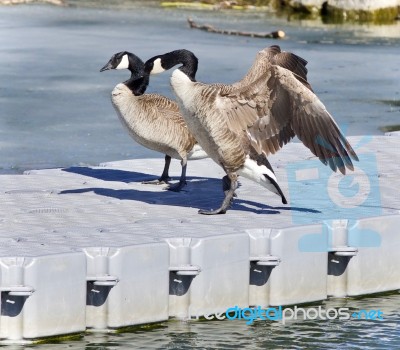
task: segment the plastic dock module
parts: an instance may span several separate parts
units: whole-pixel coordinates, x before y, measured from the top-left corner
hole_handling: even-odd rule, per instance
[[[326,285],[327,281],[326,267],[328,254],[326,250],[307,252],[299,251],[299,240],[306,235],[321,234],[322,226],[317,224],[283,229],[253,230],[248,230],[252,243],[250,290],[250,306],[276,306],[303,303],[326,299],[327,295]],[[302,270],[304,266],[314,267]]]
[[[84,309],[86,304],[85,289],[85,283],[82,279],[86,277],[85,264],[85,257],[83,253],[66,252],[56,247],[51,251],[44,249],[39,245],[31,244],[29,250],[22,250],[15,244],[2,243],[0,263],[1,299],[0,337],[10,342],[22,342],[29,339],[81,332],[85,330],[86,326]],[[5,258],[7,251],[15,256]]]
[[[355,171],[344,177],[320,163],[302,144],[291,143],[269,158],[282,188],[289,201],[289,205],[282,205],[279,197],[256,184],[241,178],[233,206],[225,215],[205,216],[198,214],[198,209],[217,208],[223,199],[221,179],[225,172],[209,159],[188,162],[188,185],[179,193],[165,191],[162,186],[141,184],[143,180],[156,179],[163,167],[163,159],[127,160],[107,163],[94,167],[87,166],[29,171],[22,175],[1,175],[0,209],[0,290],[1,296],[0,343],[33,342],[41,338],[80,333],[86,330],[108,331],[128,326],[163,321],[171,317],[185,319],[223,312],[232,307],[293,305],[335,297],[354,296],[400,289],[400,239],[397,228],[400,224],[400,181],[397,162],[400,136],[349,137],[360,159],[355,165]],[[179,161],[172,161],[170,173],[178,179],[180,172]]]
[[[84,249],[87,256],[87,302],[86,317],[87,327],[100,330],[110,328],[119,328],[132,325],[161,321],[168,319],[168,291],[169,278],[165,271],[169,257],[167,243],[151,243],[117,248],[107,248],[101,247]],[[157,281],[157,288],[149,288],[154,285],[154,281]]]
[[[181,318],[194,318],[216,312],[224,312],[233,305],[248,307],[249,255],[249,237],[245,234],[221,234],[221,228],[218,236],[187,238],[177,238],[169,239],[171,263],[170,270],[170,316]],[[212,226],[207,228],[212,232]]]

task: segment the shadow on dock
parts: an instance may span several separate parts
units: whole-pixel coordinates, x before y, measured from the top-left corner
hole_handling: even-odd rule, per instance
[[[102,168],[78,167],[71,167],[69,168],[63,168],[62,171],[77,174],[94,178],[105,181],[117,181],[126,183],[147,181],[148,180],[154,180],[159,177],[153,175],[142,173],[122,170]]]
[[[117,189],[102,187],[96,187],[82,188],[60,191],[59,194],[75,194],[92,192],[98,195],[123,200],[137,201],[151,204],[184,207],[189,207],[201,209],[208,209],[216,207],[222,202],[224,195],[223,195],[221,179],[200,177],[187,177],[187,186],[178,193],[170,191],[148,191],[144,188],[153,187],[160,187],[156,185],[147,185],[143,184],[143,190],[133,189]],[[154,175],[132,171],[83,167],[70,167],[62,170],[65,171],[91,177],[105,181],[116,181],[126,183],[138,183],[159,178]],[[322,213],[316,209],[285,206],[272,206],[254,201],[235,198],[231,210],[235,210],[260,214],[279,214],[283,211],[293,211],[307,213]],[[269,193],[265,190],[267,202]]]

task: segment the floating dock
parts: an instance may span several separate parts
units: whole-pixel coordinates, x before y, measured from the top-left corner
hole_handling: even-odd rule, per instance
[[[355,172],[343,177],[320,163],[302,144],[292,143],[270,158],[280,184],[290,203],[283,206],[279,197],[250,181],[241,178],[233,208],[224,215],[206,216],[198,215],[198,209],[218,208],[223,198],[221,180],[224,171],[209,159],[188,162],[188,184],[180,194],[163,190],[165,186],[145,185],[141,181],[158,178],[163,168],[163,159],[146,159],[111,162],[95,167],[87,166],[29,171],[22,175],[1,175],[0,226],[0,288],[1,296],[0,341],[4,343],[33,342],[37,339],[94,330],[107,331],[129,326],[163,321],[172,317],[183,319],[224,311],[231,307],[292,305],[339,297],[354,296],[400,289],[400,189],[399,162],[400,136],[354,137],[348,138],[361,159],[356,163]],[[176,181],[180,173],[179,161],[172,161],[170,174]]]

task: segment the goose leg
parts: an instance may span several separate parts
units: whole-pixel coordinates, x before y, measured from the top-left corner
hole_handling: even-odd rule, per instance
[[[229,177],[227,176],[229,175],[225,175],[222,179],[222,185],[223,191],[225,194],[225,196],[228,190],[229,190],[231,185],[231,181]],[[233,195],[235,197],[237,197],[237,195],[235,191]]]
[[[221,207],[215,210],[208,211],[206,210],[199,210],[199,214],[207,215],[224,214],[225,214],[228,209],[231,205],[235,194],[235,190],[237,189],[238,185],[237,178],[237,174],[235,173],[231,173],[227,175],[228,180],[226,180],[224,176],[223,181],[223,187],[224,189],[229,179],[230,185],[228,190],[224,191],[225,193],[225,197],[222,203]]]
[[[167,188],[167,190],[171,191],[178,192],[187,184],[186,181],[186,175],[187,163],[187,159],[188,158],[184,157],[181,162],[182,170],[180,179],[178,183],[173,185],[169,185]]]
[[[169,174],[169,168],[171,160],[171,157],[167,155],[165,155],[165,164],[163,172],[160,178],[156,180],[144,181],[143,180],[142,184],[154,184],[156,185],[167,184],[170,179]]]

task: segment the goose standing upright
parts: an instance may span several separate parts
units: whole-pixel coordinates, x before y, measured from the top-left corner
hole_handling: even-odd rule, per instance
[[[179,191],[186,185],[186,175],[187,159],[200,159],[208,156],[200,147],[193,136],[189,131],[180,113],[178,105],[173,101],[161,95],[155,94],[144,94],[149,82],[149,76],[144,71],[144,63],[139,57],[127,51],[123,51],[113,55],[109,61],[100,71],[115,69],[128,69],[131,73],[130,79],[117,85],[112,92],[112,102],[121,122],[126,128],[133,139],[143,146],[155,151],[165,154],[165,164],[163,172],[160,178],[154,181],[145,181],[146,184],[156,184],[167,183],[169,179],[169,169],[171,158],[180,159],[182,168],[181,177],[177,184],[169,185],[168,190]]]
[[[220,208],[213,210],[200,210],[199,213],[211,215],[225,213],[231,204],[237,184],[238,174],[246,177],[262,185],[271,191],[281,196],[282,202],[286,204],[286,199],[278,185],[275,175],[264,163],[266,156],[279,150],[296,135],[325,165],[329,164],[333,171],[340,170],[344,175],[346,168],[354,170],[351,158],[358,161],[358,157],[323,104],[313,92],[306,79],[305,61],[297,56],[297,65],[293,65],[296,60],[291,59],[281,66],[276,60],[282,52],[278,46],[273,46],[268,49],[264,72],[253,81],[245,81],[242,85],[204,84],[195,80],[198,64],[196,56],[188,50],[177,50],[151,58],[145,64],[145,70],[151,74],[161,73],[181,63],[181,66],[172,73],[171,84],[179,103],[184,117],[189,129],[209,156],[224,169],[228,177],[227,190]]]

